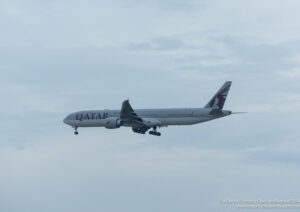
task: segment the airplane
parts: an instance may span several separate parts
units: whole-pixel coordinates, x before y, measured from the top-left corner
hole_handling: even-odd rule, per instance
[[[73,127],[75,131],[74,134],[78,136],[78,127],[104,127],[108,129],[116,129],[120,127],[131,127],[133,132],[137,133],[144,134],[150,129],[149,134],[156,136],[161,136],[161,133],[156,130],[159,128],[174,125],[191,125],[200,123],[224,117],[235,113],[228,110],[223,110],[224,105],[232,83],[231,81],[227,81],[210,100],[203,108],[193,108],[159,109],[139,109],[133,110],[128,100],[125,100],[122,104],[121,110],[97,110],[81,111],[70,114],[63,121],[64,123]]]

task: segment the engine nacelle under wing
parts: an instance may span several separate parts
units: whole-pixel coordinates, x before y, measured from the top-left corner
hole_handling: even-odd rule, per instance
[[[120,127],[121,125],[122,127],[122,123],[120,119],[118,118],[113,117],[105,119],[105,128],[110,129],[115,129]]]

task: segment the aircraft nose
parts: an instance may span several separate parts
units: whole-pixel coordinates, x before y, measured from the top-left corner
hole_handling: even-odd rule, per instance
[[[68,125],[73,126],[74,122],[73,118],[74,114],[70,114],[66,116],[67,117],[63,119],[63,122]]]
[[[66,118],[65,117],[63,121],[65,124],[69,124],[69,121],[68,116]]]

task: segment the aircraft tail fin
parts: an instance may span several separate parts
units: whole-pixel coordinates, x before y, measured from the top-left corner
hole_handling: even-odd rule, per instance
[[[223,109],[224,103],[225,105],[226,98],[229,92],[231,85],[232,82],[230,81],[228,81],[224,83],[224,84],[213,97],[207,104],[205,107],[206,108],[219,109]]]

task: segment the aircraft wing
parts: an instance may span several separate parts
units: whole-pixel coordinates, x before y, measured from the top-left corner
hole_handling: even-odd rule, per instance
[[[121,112],[120,114],[120,118],[123,122],[131,124],[135,124],[144,125],[142,118],[139,117],[134,111],[131,106],[129,102],[129,100],[125,100],[122,104]]]
[[[152,127],[156,128],[157,126],[161,126],[161,124],[158,120],[150,118],[145,118],[143,119],[136,114],[129,103],[129,100],[125,100],[122,104],[122,106],[120,114],[120,118],[123,124],[128,125],[132,127],[133,132],[138,133],[144,134],[146,132]],[[155,131],[149,131],[154,135],[160,135],[160,133]]]

